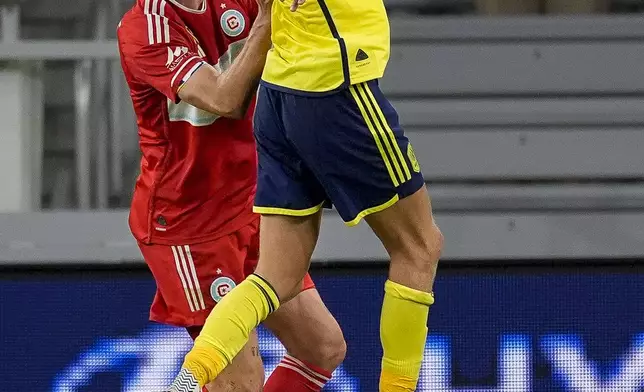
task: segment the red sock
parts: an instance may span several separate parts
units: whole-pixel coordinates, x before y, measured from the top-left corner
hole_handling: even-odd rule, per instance
[[[318,367],[306,364],[299,360],[287,354],[273,372],[267,381],[264,388],[264,392],[320,392],[324,386],[331,378],[331,373]]]

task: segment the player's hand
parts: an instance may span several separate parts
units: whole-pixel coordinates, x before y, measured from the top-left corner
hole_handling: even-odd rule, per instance
[[[290,9],[290,11],[295,12],[298,8],[299,6],[304,4],[306,0],[293,0]]]
[[[270,14],[271,9],[273,2],[273,0],[256,0],[257,3],[260,11],[265,13]]]
[[[257,18],[255,22],[256,25],[268,25],[270,28],[271,12],[273,0],[255,0],[258,5],[258,13]]]

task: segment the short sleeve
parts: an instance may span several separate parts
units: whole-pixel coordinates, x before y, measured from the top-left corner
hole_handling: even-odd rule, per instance
[[[140,18],[132,19],[123,22],[118,31],[119,48],[123,62],[134,78],[151,86],[162,93],[175,103],[179,102],[178,92],[181,87],[204,62],[198,54],[191,50],[191,37],[185,28],[163,17],[155,15],[150,18]]]

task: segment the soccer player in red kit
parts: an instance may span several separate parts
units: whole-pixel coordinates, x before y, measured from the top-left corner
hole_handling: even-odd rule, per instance
[[[141,173],[137,180],[130,215],[130,228],[157,283],[157,292],[150,311],[152,320],[186,328],[193,338],[197,337],[210,311],[225,294],[253,272],[258,258],[258,216],[252,213],[257,175],[257,162],[252,122],[254,96],[270,44],[270,0],[138,0],[119,25],[118,38],[121,61],[137,117],[142,155]],[[302,282],[302,291],[295,299],[279,309],[263,323],[284,343],[288,353],[266,383],[265,392],[300,392],[320,390],[344,357],[346,349],[340,328],[321,300],[309,276]],[[211,391],[261,391],[265,373],[257,349],[257,335],[253,332],[248,343],[221,377],[206,387]],[[192,380],[186,380],[192,391],[201,391]]]

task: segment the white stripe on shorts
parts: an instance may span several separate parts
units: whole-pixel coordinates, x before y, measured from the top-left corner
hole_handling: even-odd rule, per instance
[[[178,255],[177,249],[175,246],[171,246],[172,251],[174,256],[177,272],[181,281],[187,301],[189,305],[191,312],[195,312],[195,308],[189,293],[189,289],[180,264],[180,259]]]
[[[199,299],[199,303],[197,304],[201,306],[200,310],[201,309],[206,309],[206,308],[198,277],[196,272],[196,268],[194,264],[194,260],[193,260],[189,245],[185,245],[184,248],[191,271],[194,284],[195,284],[196,292]]]
[[[193,280],[188,261],[185,256],[184,251],[182,246],[177,246],[177,252],[179,255],[181,262],[182,270],[187,283],[189,292],[194,305],[195,311],[202,310],[196,294],[196,286]]]

